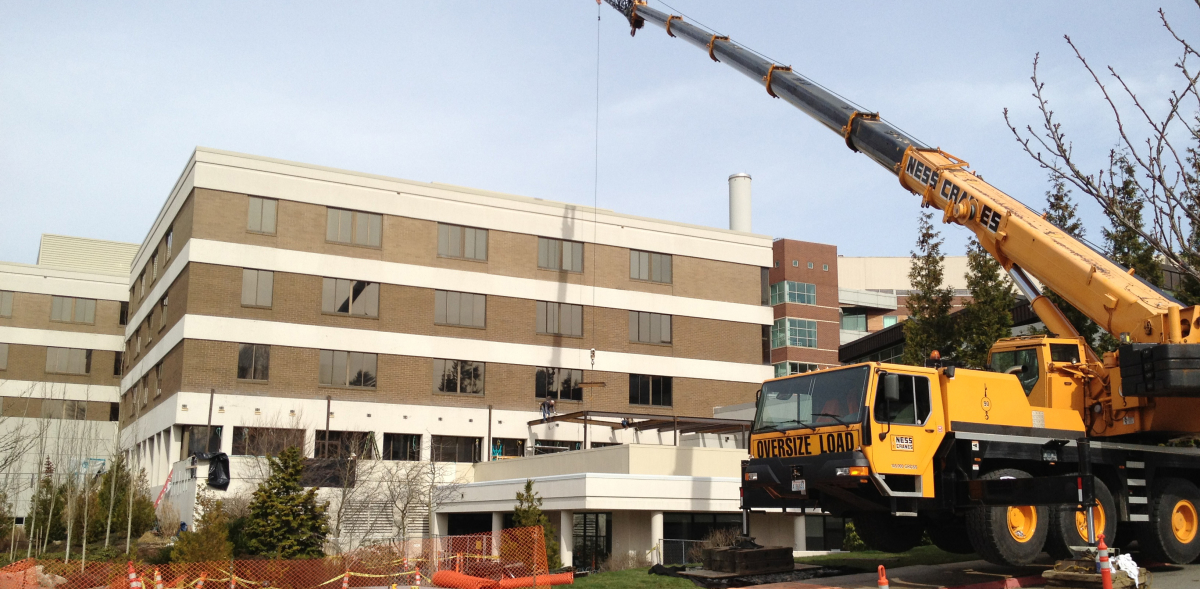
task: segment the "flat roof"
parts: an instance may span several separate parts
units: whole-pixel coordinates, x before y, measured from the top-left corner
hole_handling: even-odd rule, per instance
[[[653,429],[659,431],[675,431],[679,433],[710,433],[717,434],[748,432],[753,421],[747,420],[684,416],[678,416],[586,410],[553,416],[545,419],[536,419],[528,422],[529,426],[560,422],[578,423],[585,425],[609,427],[613,429],[631,429],[637,431],[643,431]]]

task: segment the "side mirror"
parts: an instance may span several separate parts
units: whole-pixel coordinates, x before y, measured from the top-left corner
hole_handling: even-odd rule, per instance
[[[886,400],[891,401],[900,401],[899,384],[899,374],[886,374],[884,377],[884,395]]]

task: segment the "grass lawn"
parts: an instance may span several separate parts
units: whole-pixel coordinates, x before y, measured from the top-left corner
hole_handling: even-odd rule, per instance
[[[609,572],[594,574],[575,580],[574,587],[585,589],[615,589],[619,588],[642,589],[694,589],[694,585],[689,581],[685,579],[648,574],[648,568],[639,568],[615,572]]]
[[[972,554],[961,555],[946,552],[931,545],[917,547],[907,552],[896,554],[874,551],[849,552],[818,556],[796,558],[797,563],[811,564],[868,571],[874,571],[880,563],[890,568],[917,565],[932,565],[959,562],[979,559],[978,555]]]

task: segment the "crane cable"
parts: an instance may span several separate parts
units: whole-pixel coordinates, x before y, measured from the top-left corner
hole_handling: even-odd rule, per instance
[[[593,255],[592,270],[592,287],[591,334],[592,346],[590,351],[591,369],[595,370],[596,350],[596,292],[598,277],[597,259],[598,241],[598,186],[600,99],[601,15],[602,6],[601,0],[597,0],[596,54],[595,75],[595,107],[594,130],[594,147],[593,210],[593,236],[592,251]]]

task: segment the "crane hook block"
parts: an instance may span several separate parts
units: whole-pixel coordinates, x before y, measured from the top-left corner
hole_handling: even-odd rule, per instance
[[[776,71],[782,71],[789,72],[793,69],[789,66],[782,66],[775,64],[771,64],[768,71],[767,75],[763,77],[768,94],[774,98],[779,98],[773,91],[772,87],[773,73]]]
[[[676,15],[669,15],[665,25],[666,33],[671,37],[677,37],[671,31],[671,24],[673,20],[683,20],[682,16]]]
[[[729,36],[718,36],[720,35],[712,35],[708,44],[708,49],[710,57],[715,63],[721,61],[715,57],[714,50],[714,45],[716,41],[720,40],[725,41],[729,41]]]

